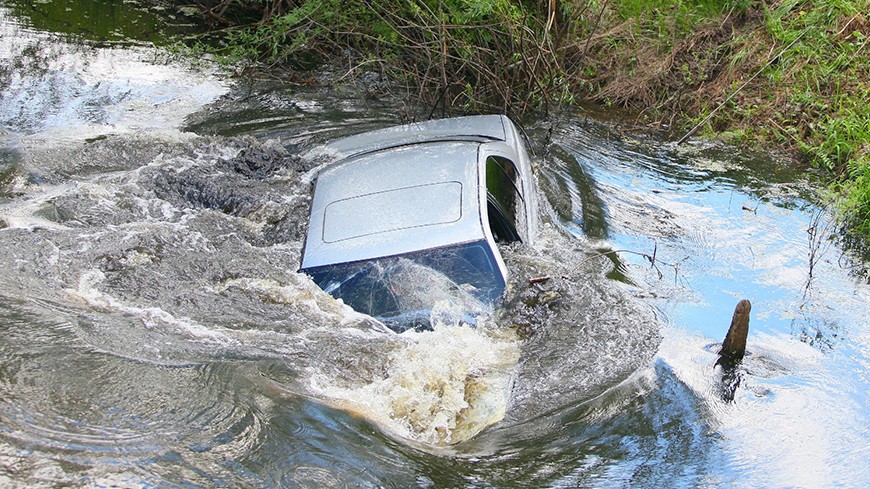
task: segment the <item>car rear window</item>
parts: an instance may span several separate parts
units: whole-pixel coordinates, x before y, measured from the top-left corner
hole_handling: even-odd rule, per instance
[[[506,286],[492,251],[485,240],[468,243],[421,251],[395,256],[357,262],[323,266],[305,270],[323,290],[340,299],[357,311],[376,317],[391,317],[431,306],[435,297],[425,295],[451,293],[467,294],[484,303],[492,303],[500,298]]]

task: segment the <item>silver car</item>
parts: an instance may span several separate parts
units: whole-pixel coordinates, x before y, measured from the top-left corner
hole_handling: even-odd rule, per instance
[[[365,133],[338,140],[326,146],[341,159],[325,167],[317,176],[301,268],[324,290],[360,312],[376,317],[396,331],[427,326],[431,309],[441,299],[462,306],[471,317],[499,302],[505,290],[508,273],[496,242],[530,242],[536,217],[529,157],[514,124],[506,116],[490,115],[453,118],[399,126]]]

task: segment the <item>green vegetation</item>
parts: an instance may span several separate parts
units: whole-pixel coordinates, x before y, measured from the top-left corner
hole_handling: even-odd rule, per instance
[[[558,68],[546,19],[537,11],[511,0],[325,0],[260,2],[215,1],[212,10],[222,10],[226,4],[244,4],[249,13],[254,4],[264,9],[257,22],[224,28],[218,53],[233,61],[256,59],[262,65],[303,69],[328,61],[343,63],[348,75],[373,71],[382,72],[406,87],[408,92],[429,104],[469,111],[500,109],[517,113],[548,106],[567,96],[563,70]],[[211,38],[197,44],[197,48],[212,49]]]
[[[676,138],[701,120],[703,135],[728,137],[739,143],[760,143],[786,150],[828,171],[846,224],[866,237],[870,237],[870,33],[870,0],[552,0],[547,2],[507,0],[197,0],[202,12],[223,33],[217,50],[233,60],[245,59],[300,70],[325,62],[342,63],[348,76],[367,71],[381,71],[429,106],[464,111],[500,110],[517,115],[585,101],[626,108],[646,123],[667,123]]]

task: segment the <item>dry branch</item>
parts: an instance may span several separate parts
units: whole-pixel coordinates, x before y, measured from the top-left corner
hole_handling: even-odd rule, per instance
[[[643,257],[650,262],[650,267],[656,271],[660,279],[665,277],[658,266],[659,261],[657,258],[657,244],[654,248],[652,255],[645,253],[629,250],[622,249],[609,251],[593,255],[586,258],[577,263],[569,272],[558,277],[564,279],[569,279],[585,264],[596,259],[621,253],[627,253]],[[536,284],[546,282],[555,278],[554,276],[541,276],[537,277],[533,277],[528,280],[529,284]],[[674,270],[677,277],[679,268],[678,264],[664,264],[675,269]]]

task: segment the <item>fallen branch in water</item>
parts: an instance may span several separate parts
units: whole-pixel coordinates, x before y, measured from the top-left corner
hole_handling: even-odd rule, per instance
[[[620,253],[625,253],[632,254],[644,257],[651,264],[651,268],[655,269],[658,274],[660,279],[665,277],[657,265],[657,244],[655,244],[652,255],[645,253],[624,249],[607,251],[586,258],[582,260],[573,268],[567,273],[560,276],[563,279],[568,279],[586,263],[595,259],[612,255],[617,255]],[[533,277],[529,279],[529,284],[533,284],[544,283],[556,277],[553,276],[542,276],[538,277]],[[674,268],[675,272],[675,281],[678,273],[678,265],[672,264],[665,264]]]
[[[749,300],[744,299],[739,301],[733,313],[732,320],[725,338],[718,353],[719,357],[715,365],[721,365],[725,368],[732,366],[741,361],[745,354],[750,318],[751,304]]]

